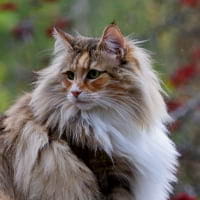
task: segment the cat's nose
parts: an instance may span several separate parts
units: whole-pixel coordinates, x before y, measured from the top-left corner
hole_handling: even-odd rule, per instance
[[[72,95],[77,98],[81,93],[83,91],[71,91]]]

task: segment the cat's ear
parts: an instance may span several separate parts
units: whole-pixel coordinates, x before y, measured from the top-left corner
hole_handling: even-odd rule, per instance
[[[99,45],[99,47],[107,52],[107,53],[118,56],[119,57],[120,55],[121,59],[125,54],[126,50],[126,44],[125,39],[119,28],[116,24],[111,24],[107,27],[106,27],[101,38]]]
[[[55,28],[54,27],[53,35],[55,39],[55,47],[54,49],[55,53],[60,51],[63,50],[73,50],[73,44],[74,40],[73,36],[69,35],[71,34],[66,33],[63,31],[59,29]]]

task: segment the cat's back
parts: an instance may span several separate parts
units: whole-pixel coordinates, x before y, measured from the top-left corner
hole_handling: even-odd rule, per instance
[[[13,132],[18,132],[22,127],[25,123],[33,118],[33,115],[31,110],[29,104],[31,100],[31,95],[29,92],[18,99],[15,104],[12,105],[6,112],[4,116],[3,117],[3,122],[1,122],[6,132],[15,131]]]

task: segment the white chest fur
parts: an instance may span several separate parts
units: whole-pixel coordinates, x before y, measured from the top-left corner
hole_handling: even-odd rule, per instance
[[[172,190],[171,183],[176,181],[175,175],[177,164],[177,158],[178,154],[172,141],[170,140],[165,132],[166,130],[161,122],[147,130],[139,128],[134,124],[130,116],[120,116],[114,112],[101,112],[96,111],[83,114],[83,118],[91,124],[95,131],[95,137],[111,157],[113,152],[119,156],[123,157],[133,163],[137,170],[136,179],[132,186],[136,200],[144,200],[148,199],[159,200],[166,200]]]

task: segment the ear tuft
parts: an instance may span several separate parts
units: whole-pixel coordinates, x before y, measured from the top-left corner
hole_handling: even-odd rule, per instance
[[[112,25],[116,25],[116,23],[114,19],[110,24]]]
[[[126,50],[126,46],[124,37],[119,28],[115,23],[112,23],[105,29],[102,37],[100,41],[99,47],[102,48],[109,53],[112,54],[122,57],[124,56]]]
[[[73,43],[74,39],[72,35],[68,34],[61,30],[54,27],[53,31],[53,35],[56,41],[55,44],[55,52],[57,52],[61,50],[69,50],[71,49],[72,51],[73,47]]]

